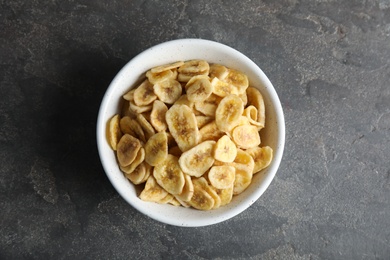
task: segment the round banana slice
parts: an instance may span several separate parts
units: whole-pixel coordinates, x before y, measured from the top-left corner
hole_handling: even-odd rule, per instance
[[[207,140],[211,140],[218,141],[225,133],[219,130],[219,129],[214,119],[213,121],[209,123],[204,126],[199,130],[200,136],[200,142],[206,141]]]
[[[145,187],[141,193],[140,194],[139,198],[144,201],[156,202],[160,201],[168,195],[168,192],[164,190],[161,186],[159,186],[153,175],[150,175],[146,182]]]
[[[137,117],[137,121],[142,128],[145,134],[145,136],[146,140],[147,140],[156,133],[153,127],[142,114],[138,114]]]
[[[207,116],[215,117],[216,110],[222,98],[214,94],[211,94],[209,97],[202,102],[196,102],[195,104],[195,108],[202,113]]]
[[[194,192],[194,188],[191,177],[187,174],[184,174],[185,182],[185,184],[181,193],[177,195],[175,195],[176,198],[181,200],[182,201],[186,202],[190,201],[192,197]]]
[[[145,179],[146,171],[145,163],[144,162],[140,164],[130,173],[125,175],[132,183],[136,185],[141,184],[144,179]]]
[[[253,87],[248,87],[248,89],[246,90],[248,102],[249,105],[254,105],[252,106],[256,107],[258,115],[257,116],[257,122],[259,122],[259,125],[258,130],[259,130],[265,126],[265,107],[263,98],[259,90]]]
[[[145,147],[146,156],[145,157],[145,161],[152,166],[156,166],[164,162],[166,159],[168,155],[168,143],[167,136],[166,132],[163,131],[156,134],[155,134],[149,138],[144,147]]]
[[[142,183],[146,182],[149,177],[150,176],[154,173],[153,172],[154,167],[150,166],[149,164],[144,161],[144,162],[141,163],[144,165],[145,169],[145,173],[144,178],[139,182]]]
[[[142,128],[137,121],[127,116],[124,116],[120,121],[120,125],[121,131],[125,134],[129,134],[139,139],[144,142],[146,141],[144,132],[142,129]]]
[[[234,184],[235,176],[235,168],[232,166],[225,165],[223,166],[213,166],[208,173],[208,178],[212,186],[218,189],[226,189],[230,187]]]
[[[247,152],[241,149],[237,149],[237,155],[234,161],[234,164],[242,164],[248,167],[253,170],[254,166],[254,160],[251,155]]]
[[[233,69],[229,69],[229,71],[227,75],[224,79],[224,81],[236,87],[239,94],[244,93],[247,89],[249,85],[249,82],[247,76],[243,73],[239,71]]]
[[[154,92],[161,101],[167,104],[172,104],[179,99],[182,93],[182,87],[180,83],[174,79],[169,79],[156,83],[154,86]]]
[[[167,204],[174,199],[174,196],[170,194],[168,194],[168,195],[156,203],[163,204]]]
[[[212,155],[213,149],[214,149],[215,141],[205,141],[185,152],[180,156],[179,162],[180,166],[184,173],[186,173],[191,176],[199,177],[203,175],[214,163],[214,159]]]
[[[153,175],[159,185],[165,189],[169,194],[176,195],[182,193],[185,182],[184,174],[183,173],[178,162],[178,158],[172,155],[168,154],[167,158],[164,163],[160,164],[158,167],[154,167]]]
[[[184,63],[183,61],[180,61],[176,62],[159,66],[155,67],[150,70],[152,74],[153,73],[159,73],[164,71],[169,70],[175,69],[183,65]]]
[[[197,125],[196,118],[192,110],[188,106],[184,105],[174,105],[166,112],[166,120],[169,130],[176,142],[179,147],[182,151],[186,151],[198,144],[200,138],[199,131]]]
[[[125,174],[126,175],[131,174],[135,169],[137,167],[144,161],[145,157],[145,151],[143,147],[141,147],[137,154],[136,158],[134,160],[130,165],[126,166],[120,166],[120,168]]]
[[[214,78],[215,77],[221,80],[225,79],[228,74],[229,70],[224,66],[219,64],[211,64],[209,70],[209,74],[210,78]]]
[[[199,129],[206,125],[207,124],[214,120],[214,118],[210,116],[198,115],[197,117],[196,115],[197,125]]]
[[[243,164],[236,164],[234,165],[235,171],[235,177],[233,189],[233,195],[237,195],[243,192],[250,184],[252,180],[253,172],[252,174],[253,169]]]
[[[214,189],[209,185],[207,181],[204,177],[199,177],[201,178],[194,178],[193,181],[194,187],[197,186],[201,187],[203,189],[213,198],[214,202],[212,209],[216,209],[216,208],[220,207],[221,201],[220,197],[218,195]]]
[[[254,160],[254,165],[253,174],[257,173],[263,169],[269,166],[273,158],[273,150],[272,148],[268,146],[263,146],[265,147],[254,147],[246,150],[246,152],[252,156]]]
[[[235,94],[238,95],[238,92],[236,87],[224,81],[223,81],[216,77],[214,77],[211,82],[211,85],[213,89],[213,93],[221,97],[224,97],[231,94]]]
[[[195,186],[194,187],[194,191],[193,196],[192,196],[190,201],[188,201],[188,204],[194,208],[200,210],[211,210],[213,207],[215,202],[214,201],[213,197],[199,185]]]
[[[233,195],[233,189],[234,185],[231,185],[229,188],[225,189],[215,189],[216,193],[217,193],[221,200],[221,202],[220,206],[222,206],[226,205],[231,202]]]
[[[122,136],[122,134],[120,126],[120,116],[117,114],[116,114],[109,120],[107,129],[106,133],[107,135],[107,139],[112,149],[115,151],[117,150],[117,145],[119,141]]]
[[[133,101],[129,101],[129,110],[135,114],[139,114],[153,110],[152,109],[152,105],[141,106],[137,106],[134,102],[134,99]]]
[[[128,101],[133,101],[134,99],[134,97],[135,89],[131,89],[131,90],[127,92],[127,93],[123,95],[123,98]]]
[[[258,113],[257,108],[255,106],[251,105],[244,109],[243,115],[247,118],[248,118],[250,124],[255,125],[253,126],[259,127],[261,126],[260,122],[257,121]]]
[[[178,68],[178,80],[182,82],[188,82],[193,76],[202,75],[208,75],[209,73],[209,65],[206,61],[202,60],[189,60],[191,61],[186,61],[183,65]]]
[[[138,106],[145,106],[151,104],[155,99],[156,101],[157,97],[154,92],[153,87],[153,86],[147,79],[141,83],[141,85],[136,88],[134,94],[134,103]]]
[[[194,102],[201,102],[208,98],[211,94],[213,92],[213,88],[211,84],[207,75],[198,75],[200,76],[195,76],[190,79],[187,83],[185,89],[186,87],[187,96],[188,100]]]
[[[235,144],[240,148],[247,149],[261,145],[260,144],[260,136],[256,126],[250,125],[242,125],[235,127],[232,133],[232,138]]]
[[[153,107],[151,112],[150,115],[150,122],[157,132],[165,131],[167,128],[167,126],[165,118],[166,113],[168,110],[168,109],[164,102],[163,102],[159,100],[155,100],[153,103]]]
[[[187,96],[188,95],[185,94],[181,95],[179,99],[176,100],[174,104],[181,105],[186,105],[190,108],[193,109],[194,105],[194,102],[190,101]]]
[[[136,158],[137,154],[141,147],[141,145],[140,141],[136,138],[128,134],[124,134],[120,140],[117,145],[117,157],[120,165],[123,166],[127,166],[131,164],[134,160]]]
[[[237,153],[237,149],[235,144],[227,135],[223,135],[217,142],[214,149],[214,158],[222,162],[233,162],[236,157]]]
[[[233,95],[229,95],[222,99],[218,106],[216,110],[215,119],[216,123],[218,127],[221,131],[227,132],[235,127],[238,120],[242,114],[244,109],[242,100],[236,95],[232,94]]]
[[[153,85],[163,81],[172,79],[176,79],[177,75],[177,71],[175,70],[165,70],[161,72],[157,73],[154,73],[149,70],[146,74],[146,76],[148,79]]]

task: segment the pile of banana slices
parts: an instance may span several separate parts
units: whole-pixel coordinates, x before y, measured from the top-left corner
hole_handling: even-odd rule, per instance
[[[146,78],[140,85],[123,95],[124,103],[121,113],[113,116],[108,122],[107,137],[111,148],[115,151],[119,167],[127,178],[135,185],[143,185],[139,198],[145,201],[195,208],[201,210],[211,210],[227,204],[231,201],[233,196],[240,194],[250,185],[253,175],[267,167],[273,159],[273,149],[267,146],[260,146],[261,142],[259,131],[265,126],[265,108],[263,98],[258,89],[250,86],[247,76],[242,72],[217,64],[211,64],[203,60],[178,61],[177,62],[153,68],[146,72]]]

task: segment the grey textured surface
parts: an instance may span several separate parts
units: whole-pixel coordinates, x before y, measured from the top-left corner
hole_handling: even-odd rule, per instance
[[[219,1],[82,1],[40,1],[2,0],[0,7],[0,259],[310,259],[390,259],[390,2],[386,0],[358,1],[307,0]],[[167,40],[188,37],[204,38],[224,43],[241,51],[258,64],[272,81],[281,99],[285,114],[287,131],[285,152],[279,172],[266,193],[245,212],[226,222],[204,228],[180,228],[161,224],[140,214],[119,197],[105,176],[98,157],[95,140],[95,127],[98,108],[104,92],[112,78],[127,61],[146,48]]]

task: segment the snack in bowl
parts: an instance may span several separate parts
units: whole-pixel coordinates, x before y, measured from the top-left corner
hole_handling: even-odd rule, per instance
[[[98,153],[106,176],[121,198],[133,208],[146,216],[163,223],[176,226],[193,227],[205,226],[220,223],[240,214],[258,200],[270,186],[278,170],[283,154],[285,139],[285,124],[282,106],[275,88],[259,66],[239,51],[218,42],[200,39],[178,39],[154,45],[135,56],[117,73],[104,94],[98,113],[96,131]],[[158,184],[153,175],[153,168],[145,161],[146,155],[144,146],[149,138],[143,127],[147,128],[152,133],[152,127],[156,133],[166,130],[168,142],[168,153],[179,158],[183,153],[175,143],[166,123],[160,115],[160,111],[166,111],[174,105],[156,101],[154,105],[136,105],[134,98],[135,89],[145,80],[145,72],[166,64],[173,64],[179,61],[188,61],[192,60],[203,60],[209,62],[209,77],[213,79],[227,75],[227,68],[240,71],[247,76],[250,87],[247,88],[246,95],[238,94],[245,107],[243,115],[239,120],[241,126],[249,120],[254,125],[255,111],[248,106],[248,101],[257,102],[256,96],[249,92],[251,87],[256,88],[262,96],[266,113],[264,127],[261,131],[261,147],[269,146],[272,150],[272,162],[257,174],[248,175],[247,167],[262,168],[261,164],[256,165],[256,159],[252,161],[247,155],[251,152],[253,156],[269,156],[269,151],[249,148],[246,154],[240,153],[245,148],[236,148],[237,152],[233,162],[229,161],[233,155],[224,154],[221,161],[215,158],[213,166],[221,166],[221,162],[235,164],[236,173],[235,178],[241,178],[243,187],[236,185],[235,193],[239,192],[250,180],[250,184],[238,196],[233,196],[231,189],[218,189],[214,192],[208,189],[211,185],[202,187],[203,179],[210,183],[208,176],[200,177],[194,182],[189,174],[184,174],[185,182],[182,192],[173,199]],[[182,93],[180,98],[173,103],[182,104],[195,108],[195,117],[201,138],[199,142],[213,139],[217,147],[225,142],[227,138],[217,141],[225,134],[218,130],[215,120],[215,112],[222,97],[212,93],[204,102],[194,102],[189,100],[186,94]],[[143,162],[137,166],[131,174],[125,174],[118,166],[118,160],[107,139],[107,122],[116,114],[124,116],[113,120],[112,128],[117,127],[119,122],[120,131],[112,139],[119,140],[123,134],[138,135],[142,146],[136,156],[135,163],[143,158]],[[220,205],[214,210],[197,210],[183,201],[188,200],[193,189],[193,194],[204,194],[204,189],[214,200],[212,207]],[[153,203],[140,199],[141,193],[147,198],[151,196],[159,202],[168,201],[175,205],[185,205],[175,207],[169,204]],[[226,85],[216,79],[211,81],[215,91],[224,92]],[[191,76],[192,70],[182,70],[182,81]],[[138,119],[129,113],[129,107],[141,115]],[[154,69],[151,73],[159,73],[165,69]],[[126,170],[134,168],[135,164],[131,163]],[[218,177],[218,167],[213,174]],[[257,62],[266,65],[260,58]],[[233,143],[234,136],[228,136]],[[143,184],[133,185],[133,181]],[[218,83],[222,86],[217,90]],[[155,198],[153,194],[160,194]]]
[[[251,183],[253,175],[270,165],[273,157],[273,148],[261,145],[260,131],[265,127],[265,109],[263,97],[259,90],[249,85],[249,80],[243,72],[229,68],[223,65],[195,59],[186,61],[179,61],[152,68],[145,73],[145,79],[138,85],[123,95],[123,113],[114,115],[107,123],[107,140],[116,155],[119,167],[128,180],[135,185],[142,185],[140,196],[141,200],[163,204],[171,204],[177,206],[191,207],[200,210],[213,210],[230,203],[233,197],[245,191]]]

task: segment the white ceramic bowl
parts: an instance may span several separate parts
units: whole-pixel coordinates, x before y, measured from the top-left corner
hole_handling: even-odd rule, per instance
[[[104,169],[113,186],[126,201],[140,212],[158,221],[172,225],[193,227],[198,226],[204,226],[218,223],[233,217],[242,212],[254,203],[264,192],[268,188],[278,169],[282,156],[285,140],[285,126],[284,117],[280,101],[270,81],[260,68],[246,56],[234,49],[223,44],[211,41],[198,39],[180,39],[159,44],[144,51],[135,57],[125,65],[112,81],[103,98],[99,112],[97,124],[97,142],[100,158]],[[270,166],[254,176],[251,185],[242,193],[234,197],[230,204],[211,211],[201,211],[190,208],[178,207],[142,201],[138,198],[135,186],[128,181],[119,169],[115,156],[106,139],[106,126],[108,119],[120,111],[120,104],[122,96],[139,81],[146,71],[153,67],[181,60],[190,60],[192,59],[203,59],[211,63],[218,63],[242,71],[248,76],[250,84],[260,90],[264,98],[266,111],[266,121],[265,128],[260,131],[262,144],[272,147],[274,151],[274,157]]]

